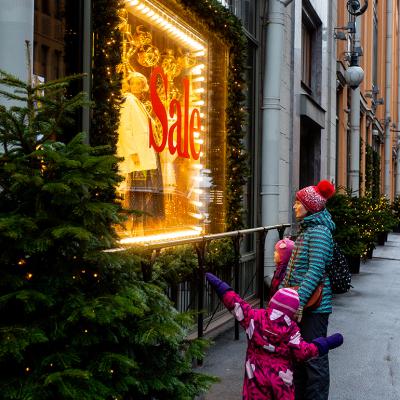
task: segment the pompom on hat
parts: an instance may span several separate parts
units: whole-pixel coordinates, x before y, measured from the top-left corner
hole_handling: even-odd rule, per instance
[[[324,210],[327,200],[333,196],[335,192],[335,189],[333,184],[327,180],[322,180],[315,186],[309,186],[302,189],[298,191],[296,195],[296,199],[300,201],[308,212],[314,213]]]
[[[291,288],[281,288],[274,294],[269,303],[269,308],[278,310],[292,319],[300,304],[299,301],[299,297],[297,291]]]

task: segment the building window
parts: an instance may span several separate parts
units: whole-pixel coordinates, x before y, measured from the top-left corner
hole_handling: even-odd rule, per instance
[[[41,71],[39,75],[46,77],[47,75],[47,68],[49,64],[48,55],[49,51],[49,47],[45,45],[41,45],[40,51],[40,55]]]
[[[250,0],[219,0],[221,4],[225,6],[242,21],[243,26],[247,32],[254,36],[256,35],[256,8],[257,2]]]
[[[302,25],[302,82],[311,92],[312,63],[312,50],[313,32],[307,24],[303,22]]]
[[[49,0],[42,0],[42,12],[45,14],[50,15],[50,7]]]
[[[301,79],[303,89],[309,94],[318,102],[320,101],[321,91],[321,68],[318,68],[322,61],[322,23],[318,15],[312,6],[309,0],[303,0],[302,21],[302,34],[301,41],[302,45],[301,62]]]
[[[61,77],[61,72],[60,74],[61,68],[61,51],[55,50],[53,54],[53,74],[52,78],[55,79],[57,79]]]
[[[55,14],[54,12],[55,18],[60,19],[62,18],[62,1],[60,0],[55,0],[55,5],[54,3],[55,10]]]

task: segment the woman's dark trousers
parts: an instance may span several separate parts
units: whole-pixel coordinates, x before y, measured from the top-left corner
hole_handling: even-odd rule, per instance
[[[303,363],[296,363],[294,374],[295,392],[295,400],[328,400],[329,390],[329,364],[328,355],[323,356]],[[309,342],[316,338],[321,336],[326,337],[329,317],[328,313],[305,313],[299,325],[303,339]]]

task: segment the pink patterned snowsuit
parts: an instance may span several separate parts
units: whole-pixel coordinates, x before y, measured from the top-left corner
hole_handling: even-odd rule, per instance
[[[269,307],[265,309],[254,309],[237,294],[233,291],[227,291],[223,296],[222,300],[227,309],[231,311],[240,324],[246,331],[248,342],[245,367],[245,373],[243,389],[243,400],[294,400],[293,369],[293,360],[304,361],[319,355],[317,345],[303,341],[300,331],[296,323],[280,311]]]

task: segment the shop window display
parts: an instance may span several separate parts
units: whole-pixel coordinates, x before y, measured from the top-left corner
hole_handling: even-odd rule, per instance
[[[123,77],[122,90],[123,100],[118,131],[117,155],[124,158],[119,164],[119,170],[124,179],[117,190],[127,217],[126,224],[119,231],[122,243],[135,243],[145,241],[193,236],[213,231],[213,220],[223,220],[224,145],[225,141],[224,114],[226,95],[214,92],[221,89],[225,94],[226,57],[223,51],[219,64],[208,35],[199,32],[173,12],[156,2],[132,0],[127,2],[120,15],[121,21],[119,28],[122,34],[122,63],[117,67]],[[221,227],[221,223],[214,222],[214,226]]]

